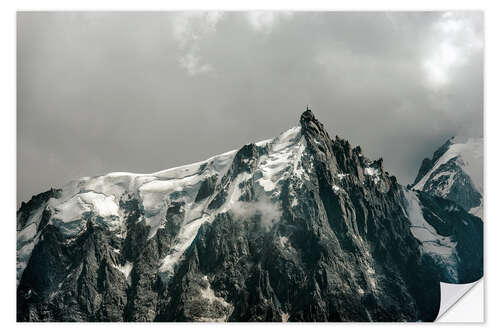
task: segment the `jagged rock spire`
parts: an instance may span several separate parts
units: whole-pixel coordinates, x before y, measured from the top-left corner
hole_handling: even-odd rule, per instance
[[[301,125],[304,121],[316,120],[315,116],[314,115],[308,105],[307,104],[306,109],[302,114],[300,118]]]
[[[300,120],[300,124],[302,129],[302,133],[306,135],[306,137],[314,137],[321,141],[321,138],[331,142],[329,135],[325,129],[323,124],[317,119],[309,107],[308,105],[306,109],[301,115]]]

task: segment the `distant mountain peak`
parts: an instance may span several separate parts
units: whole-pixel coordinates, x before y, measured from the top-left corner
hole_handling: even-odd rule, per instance
[[[423,160],[415,181],[410,187],[415,190],[425,191],[434,195],[449,199],[455,201],[465,209],[478,216],[482,217],[483,173],[483,140],[480,138],[471,138],[459,140],[453,136],[434,152],[432,159],[426,158]]]

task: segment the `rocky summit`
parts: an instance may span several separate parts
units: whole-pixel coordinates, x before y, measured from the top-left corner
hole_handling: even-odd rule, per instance
[[[115,173],[74,181],[61,188],[42,193],[22,204],[17,213],[17,321],[434,321],[440,308],[440,282],[466,283],[475,281],[483,276],[483,224],[481,219],[466,212],[469,208],[428,192],[403,188],[384,168],[382,159],[372,161],[364,156],[361,149],[338,137],[332,139],[311,111],[301,114],[299,125],[272,139],[246,145],[240,149],[215,156],[205,161],[149,174]]]

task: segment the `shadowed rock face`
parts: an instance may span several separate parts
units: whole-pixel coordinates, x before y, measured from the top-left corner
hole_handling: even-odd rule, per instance
[[[462,283],[474,281],[482,276],[482,222],[451,201],[403,189],[383,168],[382,159],[373,162],[362,156],[362,150],[337,137],[333,141],[311,111],[305,111],[300,118],[300,127],[294,128],[269,141],[247,145],[234,154],[228,167],[210,167],[210,163],[201,163],[198,171],[183,178],[188,180],[162,196],[156,196],[158,191],[170,191],[169,183],[154,187],[155,198],[163,205],[161,226],[154,232],[148,221],[155,212],[150,209],[151,199],[143,194],[147,182],[135,188],[127,183],[127,191],[120,192],[118,217],[111,219],[95,207],[80,214],[85,226],[69,236],[51,222],[58,211],[49,196],[23,206],[18,213],[18,261],[28,256],[17,290],[18,321],[433,321],[439,312],[440,296],[439,281]],[[180,181],[167,171],[161,177],[161,182]],[[33,235],[27,229],[31,224],[40,225],[43,220],[44,227]],[[38,219],[38,208],[43,207],[43,218]],[[138,177],[133,184],[141,183]]]

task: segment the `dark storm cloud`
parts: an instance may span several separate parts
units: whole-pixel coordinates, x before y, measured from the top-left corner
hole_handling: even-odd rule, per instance
[[[366,155],[372,158],[383,156],[386,168],[404,184],[413,181],[421,160],[452,135],[482,136],[483,76],[482,15],[478,13],[258,13],[61,13],[20,13],[18,19],[18,202],[52,186],[59,186],[72,179],[115,171],[151,172],[195,161],[276,135],[297,123],[301,112],[308,103],[333,136],[337,134],[362,147]]]

